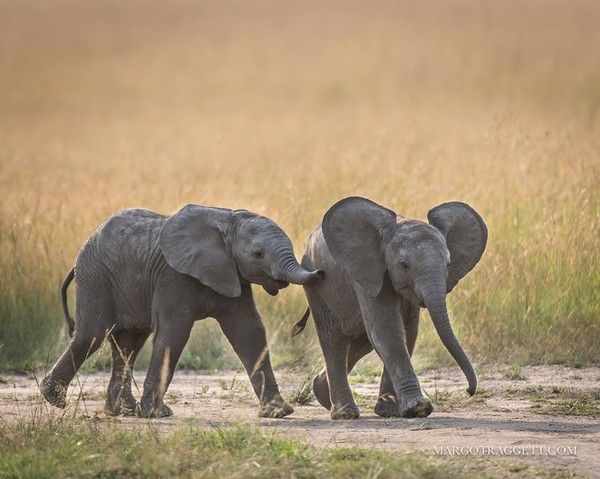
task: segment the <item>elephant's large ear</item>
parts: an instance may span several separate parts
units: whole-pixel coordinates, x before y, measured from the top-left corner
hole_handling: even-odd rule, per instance
[[[382,233],[385,228],[396,224],[396,214],[392,211],[364,198],[356,197],[349,197],[333,205],[325,215],[322,224],[323,235],[328,248],[334,260],[362,287],[372,296],[378,295],[382,287],[386,266],[382,250]]]
[[[460,202],[448,202],[435,207],[428,212],[428,221],[444,234],[449,251],[451,264],[447,282],[447,292],[451,291],[456,285],[479,261],[485,249],[488,235],[486,224],[477,212],[467,204]]]
[[[238,297],[241,293],[241,287],[236,265],[225,245],[223,234],[231,224],[234,214],[229,210],[205,207],[194,205],[187,205],[167,220],[160,231],[160,245],[164,256],[168,264],[177,271],[191,276],[220,294],[229,297]]]

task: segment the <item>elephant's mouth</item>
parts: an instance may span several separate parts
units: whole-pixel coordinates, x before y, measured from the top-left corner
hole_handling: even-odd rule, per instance
[[[426,308],[426,306],[423,299],[419,298],[415,293],[413,287],[409,284],[401,286],[397,291],[415,305],[416,304],[422,308]]]
[[[277,295],[280,289],[286,288],[289,284],[287,281],[279,280],[270,280],[268,283],[263,285],[263,289],[269,294],[273,296]]]

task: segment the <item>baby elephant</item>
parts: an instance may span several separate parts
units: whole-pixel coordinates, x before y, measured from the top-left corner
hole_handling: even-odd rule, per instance
[[[304,286],[314,318],[326,365],[326,369],[313,379],[313,388],[317,401],[331,412],[332,419],[350,419],[359,417],[359,410],[353,399],[347,376],[357,362],[374,348],[384,364],[379,396],[375,411],[379,416],[426,417],[432,412],[431,402],[422,396],[420,386],[410,361],[417,335],[420,307],[427,307],[441,340],[467,377],[469,395],[476,391],[476,377],[472,366],[453,333],[446,308],[446,295],[476,264],[483,254],[487,240],[487,228],[481,217],[468,205],[458,202],[444,203],[428,212],[428,223],[407,219],[365,198],[349,197],[335,204],[325,215],[321,226],[312,232],[302,263],[304,267],[325,271],[325,280]],[[295,326],[292,336],[303,330],[309,311]]]
[[[263,323],[256,309],[250,283],[260,284],[272,296],[290,283],[307,284],[319,277],[319,272],[306,271],[295,259],[291,242],[284,232],[270,219],[247,211],[187,205],[174,215],[165,216],[143,209],[128,209],[115,214],[92,235],[79,252],[74,269],[67,277],[62,288],[62,300],[72,339],[70,344],[41,385],[42,394],[53,405],[64,408],[67,387],[86,358],[99,348],[105,336],[111,342],[113,363],[105,407],[109,414],[136,414],[143,417],[161,417],[173,415],[171,409],[163,403],[163,397],[171,381],[176,364],[191,332],[194,321],[208,317],[215,318],[245,367],[260,404],[259,417],[284,417],[294,410],[281,396],[271,367]],[[153,349],[140,403],[135,400],[131,390],[132,372],[136,356],[151,332],[154,332]],[[74,276],[77,282],[76,299],[76,322],[70,319],[66,306],[66,289]]]

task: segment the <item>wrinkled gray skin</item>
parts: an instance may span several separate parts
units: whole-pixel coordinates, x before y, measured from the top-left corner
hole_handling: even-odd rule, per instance
[[[304,286],[314,318],[326,365],[326,369],[314,378],[313,389],[317,400],[330,411],[332,419],[350,419],[359,417],[359,410],[353,399],[347,376],[359,359],[374,349],[385,364],[375,411],[379,416],[426,417],[433,411],[430,401],[422,396],[420,386],[410,361],[417,335],[420,307],[427,307],[436,329],[443,343],[462,369],[468,380],[470,395],[476,391],[476,377],[472,366],[452,331],[446,307],[446,294],[476,265],[484,251],[487,239],[487,229],[481,217],[467,204],[456,202],[443,204],[431,210],[428,215],[429,223],[403,218],[392,211],[364,198],[352,197],[338,202],[326,214],[322,223],[311,235],[302,264],[305,268],[322,270],[325,274],[325,280]],[[294,334],[302,330],[307,316],[296,325]]]
[[[255,305],[250,283],[260,284],[269,294],[274,295],[289,283],[306,284],[317,278],[320,273],[307,271],[299,265],[294,256],[291,242],[284,232],[270,219],[242,210],[233,210],[188,205],[172,216],[165,216],[142,209],[128,209],[114,215],[93,234],[80,251],[74,268],[76,282],[76,322],[71,343],[42,383],[42,393],[51,404],[64,408],[67,387],[83,362],[108,338],[112,347],[113,367],[106,400],[106,411],[111,414],[136,414],[143,417],[167,417],[173,413],[163,402],[163,397],[172,378],[174,369],[195,321],[208,317],[215,318],[245,367],[260,404],[259,415],[263,417],[284,417],[294,410],[280,395],[270,362],[264,327]],[[132,370],[136,356],[151,332],[155,332],[152,353],[140,403],[136,401],[131,392]],[[63,297],[66,305],[66,288],[73,275],[69,274],[63,286]]]

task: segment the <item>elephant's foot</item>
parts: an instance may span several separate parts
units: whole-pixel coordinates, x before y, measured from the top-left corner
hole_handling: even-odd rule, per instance
[[[271,400],[270,402],[261,405],[258,412],[258,417],[273,418],[282,418],[289,415],[293,413],[294,411],[293,407],[281,398]]]
[[[322,406],[328,410],[332,409],[330,400],[329,387],[326,374],[325,372],[321,372],[321,373],[315,376],[313,380],[313,392],[317,400]]]
[[[127,416],[137,416],[138,403],[131,393],[123,397],[119,397],[119,394],[113,396],[109,391],[105,404],[104,410],[107,415],[116,416],[120,415]]]
[[[161,418],[173,416],[173,411],[167,405],[163,404],[157,405],[147,404],[142,400],[141,402],[136,404],[136,415],[141,418]]]
[[[378,416],[383,417],[399,417],[401,416],[398,403],[395,395],[391,394],[385,394],[380,396],[375,406],[374,411]]]
[[[433,409],[431,402],[427,399],[421,396],[416,396],[407,400],[403,400],[401,404],[399,409],[401,417],[410,418],[423,417],[427,417],[432,413]]]
[[[42,381],[40,385],[40,389],[43,396],[49,403],[56,407],[61,408],[65,408],[66,402],[67,388],[63,385],[55,381],[49,376],[46,376]]]
[[[343,406],[338,408],[334,407],[331,411],[331,417],[333,420],[337,420],[356,419],[360,416],[360,412],[358,408],[355,404],[346,404]]]

